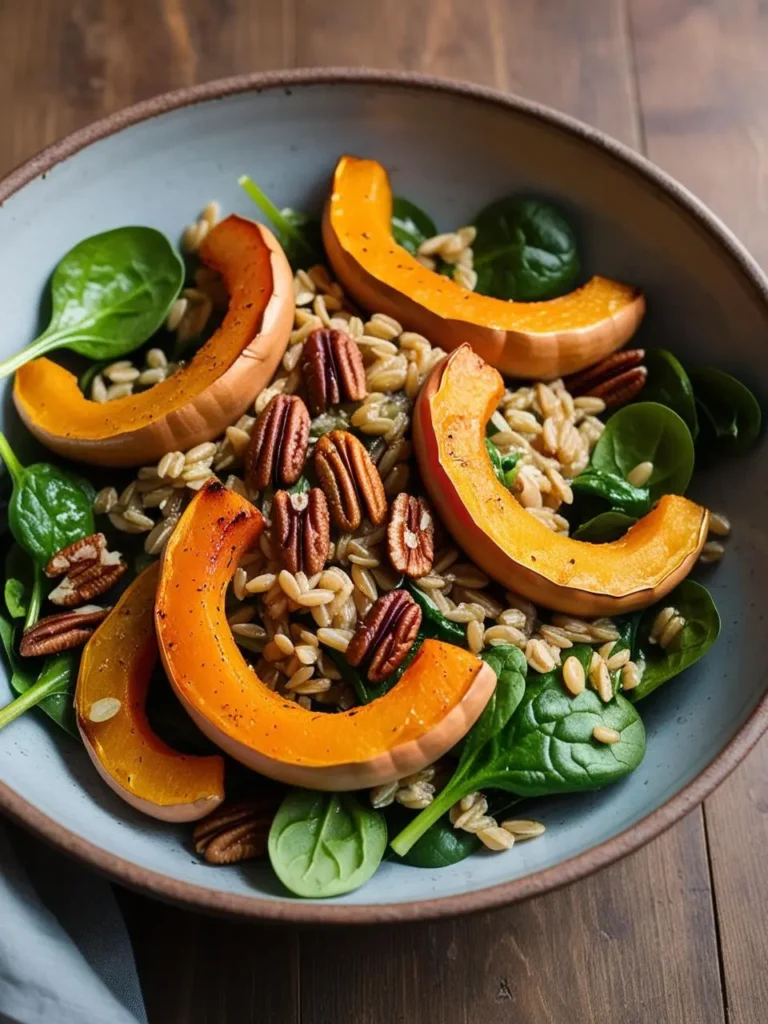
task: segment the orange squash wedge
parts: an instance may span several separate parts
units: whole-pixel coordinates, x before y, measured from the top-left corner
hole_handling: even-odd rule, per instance
[[[284,353],[293,323],[292,272],[281,247],[267,227],[233,214],[210,231],[199,250],[204,264],[221,273],[229,295],[229,306],[221,326],[192,359],[169,378],[146,391],[100,404],[85,398],[74,375],[55,362],[43,357],[21,367],[15,375],[14,398],[19,414],[32,433],[45,445],[66,458],[104,466],[132,466],[156,462],[167,451],[184,450],[217,437],[245,411],[271,378]]]
[[[462,648],[427,640],[394,689],[370,704],[338,713],[311,712],[268,689],[245,661],[232,636],[224,611],[225,592],[241,555],[256,544],[264,525],[260,512],[240,496],[213,481],[193,498],[165,549],[161,579],[156,602],[156,629],[163,661],[177,695],[197,726],[219,747],[250,768],[279,781],[308,788],[337,791],[360,789],[386,783],[423,768],[448,751],[475,722],[495,688],[496,678],[490,667]]]
[[[540,606],[578,616],[612,615],[635,610],[659,600],[690,572],[707,537],[708,511],[681,496],[667,495],[621,538],[611,543],[593,544],[557,535],[528,513],[496,478],[484,445],[485,425],[504,391],[502,376],[465,345],[455,351],[430,373],[415,404],[413,427],[414,446],[424,484],[445,525],[461,548],[491,577]]]
[[[338,161],[323,218],[323,240],[328,258],[341,284],[363,308],[388,314],[408,329],[422,333],[435,344],[451,350],[467,342],[489,363],[508,376],[545,380],[571,374],[595,363],[622,346],[634,334],[645,312],[644,298],[635,288],[601,277],[593,277],[586,285],[562,297],[546,301],[525,303],[500,300],[468,291],[446,277],[427,269],[394,241],[391,232],[392,194],[386,170],[376,161],[344,156]]]
[[[209,814],[224,798],[224,761],[220,756],[199,757],[182,754],[169,747],[152,730],[145,714],[145,704],[151,678],[158,656],[154,627],[154,603],[160,567],[156,564],[146,569],[130,586],[84,648],[76,689],[75,706],[78,727],[86,748],[100,775],[120,797],[137,809],[155,818],[176,822],[197,820]]]

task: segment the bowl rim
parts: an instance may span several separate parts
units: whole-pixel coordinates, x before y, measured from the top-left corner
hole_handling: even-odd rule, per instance
[[[495,908],[548,892],[578,880],[635,851],[677,822],[710,794],[744,758],[768,728],[768,689],[734,737],[696,777],[659,807],[616,836],[558,864],[523,877],[472,892],[392,904],[338,904],[227,893],[167,876],[114,855],[56,822],[0,780],[0,810],[48,842],[115,881],[147,894],[206,912],[275,922],[324,925],[393,923],[440,918]],[[719,247],[727,253],[768,310],[768,278],[738,239],[707,206],[676,180],[624,144],[577,119],[539,103],[483,86],[414,72],[363,68],[329,67],[260,72],[233,76],[170,91],[122,109],[58,140],[12,170],[0,182],[0,204],[37,177],[90,144],[136,124],[174,110],[246,92],[258,92],[304,86],[344,84],[395,87],[477,100],[544,124],[584,141],[646,180],[671,203],[691,215]]]

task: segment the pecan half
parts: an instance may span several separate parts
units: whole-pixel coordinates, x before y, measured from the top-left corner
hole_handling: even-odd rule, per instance
[[[603,398],[608,409],[615,408],[631,400],[642,390],[647,378],[647,369],[642,364],[645,354],[644,349],[628,349],[613,353],[601,362],[566,379],[565,386],[573,397],[589,396]]]
[[[354,532],[362,524],[363,510],[373,525],[381,525],[387,517],[387,502],[381,478],[366,449],[356,437],[347,431],[334,430],[319,438],[315,446],[314,464],[318,479],[328,501],[331,518],[337,527],[346,532]]]
[[[305,343],[302,355],[302,367],[310,408],[313,415],[321,415],[329,406],[348,401],[359,401],[366,397],[367,391],[365,372],[361,352],[355,341],[343,331],[320,328],[311,333]]]
[[[25,631],[20,641],[19,652],[22,657],[33,657],[58,653],[81,646],[88,640],[98,626],[106,617],[111,609],[82,610],[55,614],[43,618]]]
[[[45,575],[49,578],[54,578],[66,574],[73,568],[81,568],[86,565],[93,564],[100,561],[102,552],[106,551],[107,543],[104,533],[96,533],[82,538],[65,547],[52,556],[44,569]]]
[[[119,552],[101,552],[108,560],[99,562],[83,563],[80,567],[70,570],[57,586],[48,594],[50,602],[62,607],[73,607],[83,604],[104,593],[126,572],[128,567]]]
[[[434,556],[434,521],[432,513],[427,503],[424,499],[400,492],[392,503],[387,534],[388,553],[391,563],[395,570],[412,578],[418,578],[431,572]]]
[[[193,833],[195,851],[212,864],[226,865],[244,861],[266,853],[269,830],[278,805],[277,800],[265,800],[244,801],[222,804],[207,817],[197,824]]]
[[[372,682],[379,682],[401,665],[410,651],[422,620],[422,611],[408,592],[402,590],[393,590],[379,598],[373,605],[350,641],[346,653],[347,662],[354,667],[367,665],[367,679]]]
[[[276,486],[290,486],[298,480],[305,464],[308,446],[310,425],[309,413],[302,399],[295,395],[278,394],[268,403],[255,422],[245,460],[245,475],[247,485],[254,490],[261,490],[272,484]]]
[[[324,568],[330,549],[330,524],[328,508],[324,493],[320,488],[315,487],[302,494],[290,494],[282,489],[274,495],[271,512],[273,529],[272,540],[277,545],[284,567],[293,574],[302,571],[311,577]]]

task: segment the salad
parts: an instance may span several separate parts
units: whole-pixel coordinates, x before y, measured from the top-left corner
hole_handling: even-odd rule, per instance
[[[23,427],[48,450],[42,461],[25,464],[1,433],[0,527],[7,550],[0,631],[14,697],[0,711],[0,730],[34,708],[83,745],[107,786],[139,811],[164,822],[187,823],[189,843],[211,865],[267,857],[285,889],[302,898],[334,897],[365,884],[385,857],[412,868],[443,868],[483,851],[504,852],[544,834],[548,796],[603,788],[636,770],[646,751],[641,702],[701,658],[717,639],[721,620],[707,588],[689,573],[724,556],[729,519],[684,497],[699,465],[748,451],[760,438],[760,406],[746,385],[720,368],[685,366],[673,352],[633,342],[646,298],[633,286],[584,272],[578,239],[564,212],[544,197],[513,196],[493,201],[466,226],[440,233],[426,211],[392,193],[386,170],[376,161],[342,156],[335,170],[322,219],[275,206],[250,177],[239,181],[270,226],[208,206],[182,234],[181,252],[151,227],[122,227],[85,239],[64,255],[51,280],[51,322],[39,337],[2,363]]]

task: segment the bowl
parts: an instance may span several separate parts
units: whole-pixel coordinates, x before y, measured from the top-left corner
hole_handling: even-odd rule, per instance
[[[0,355],[5,356],[35,335],[40,299],[53,266],[68,248],[86,235],[131,222],[155,225],[174,239],[212,197],[226,210],[254,214],[236,179],[246,171],[281,205],[319,209],[336,159],[344,151],[377,158],[391,170],[395,191],[430,209],[443,227],[459,225],[486,202],[519,189],[533,189],[561,200],[581,232],[586,267],[642,287],[650,307],[637,341],[670,347],[690,362],[713,364],[745,376],[758,394],[768,395],[768,282],[754,261],[721,223],[686,190],[641,157],[583,124],[537,105],[486,89],[407,74],[330,69],[239,77],[171,93],[111,116],[45,150],[0,183],[0,269],[5,313]],[[603,792],[546,801],[536,810],[549,829],[543,838],[502,855],[476,855],[449,869],[416,870],[385,862],[366,887],[340,898],[319,902],[290,899],[264,863],[221,870],[199,861],[190,850],[189,829],[157,823],[131,810],[102,784],[82,747],[29,713],[0,734],[0,808],[68,853],[129,886],[206,910],[298,922],[349,923],[427,918],[500,905],[568,883],[638,848],[695,806],[732,770],[768,725],[763,587],[768,573],[768,543],[763,525],[768,514],[768,446],[696,476],[694,498],[729,515],[734,530],[723,563],[705,576],[724,618],[722,637],[706,659],[643,704],[649,747],[644,763],[628,779]],[[6,394],[2,421],[13,437],[20,427]],[[0,677],[0,700],[10,696],[6,680]]]

